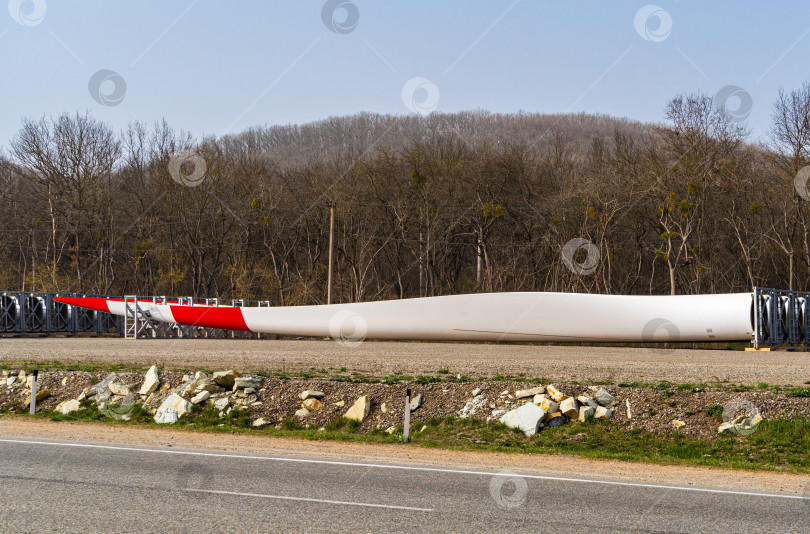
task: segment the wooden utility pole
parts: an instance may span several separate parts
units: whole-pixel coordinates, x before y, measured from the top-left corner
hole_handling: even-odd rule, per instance
[[[327,300],[327,304],[331,304],[332,298],[332,283],[333,261],[334,226],[334,213],[336,202],[334,201],[329,201],[328,205],[330,209],[330,223],[329,246],[328,265]]]

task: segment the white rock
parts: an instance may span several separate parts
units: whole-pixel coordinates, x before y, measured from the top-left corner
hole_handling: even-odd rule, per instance
[[[476,397],[482,393],[483,393],[483,390],[479,388],[477,388],[472,391],[472,396],[475,397]]]
[[[556,402],[560,403],[564,401],[567,396],[560,391],[557,387],[553,385],[549,385],[546,389],[547,394]]]
[[[70,413],[81,409],[80,402],[74,399],[75,400],[70,400],[61,402],[54,410],[58,412],[65,415]]]
[[[590,406],[584,405],[586,406],[581,406],[579,412],[578,421],[585,422],[587,418],[594,416],[595,409]]]
[[[65,376],[61,381],[61,384],[62,386],[66,386],[68,382],[70,377],[69,376]]]
[[[205,401],[210,397],[211,393],[207,391],[203,391],[191,398],[191,402],[194,406],[195,405],[199,404]]]
[[[615,399],[613,395],[612,395],[603,388],[601,388],[595,393],[593,397],[595,401],[604,406],[609,406]]]
[[[139,395],[149,395],[155,391],[158,387],[160,382],[159,372],[156,366],[151,366],[144,377],[144,381],[139,391]]]
[[[268,423],[264,418],[259,418],[254,421],[253,420],[252,426],[257,428],[265,426],[270,423]]]
[[[304,390],[299,396],[303,402],[309,398],[321,399],[325,397],[325,393],[321,391],[309,390]]]
[[[579,407],[576,401],[573,397],[568,397],[563,400],[560,404],[560,411],[570,419],[574,419],[578,418],[579,414]]]
[[[479,395],[467,401],[465,405],[462,409],[457,412],[460,418],[468,418],[473,415],[474,415],[488,404],[486,396],[482,395]]]
[[[613,414],[613,410],[600,406],[598,406],[595,411],[594,416],[595,419],[608,419],[612,418]]]
[[[212,377],[215,383],[224,388],[229,389],[233,387],[235,379],[241,375],[239,373],[231,369],[230,370],[215,372]]]
[[[16,377],[12,377],[14,376],[6,378],[6,384],[8,387],[12,386],[15,382],[16,381]]]
[[[323,407],[323,403],[316,398],[311,397],[306,399],[303,403],[303,407],[310,411],[314,411],[319,409]]]
[[[380,406],[380,409],[382,413],[387,413],[389,410],[386,402],[382,402]]]
[[[190,412],[192,406],[190,402],[176,394],[172,394],[166,398],[157,410],[155,416],[155,422],[164,424],[168,422],[176,422],[180,418]],[[173,411],[169,409],[173,407]]]
[[[224,397],[219,399],[218,399],[214,402],[214,406],[217,410],[222,411],[226,409],[228,407],[229,403],[229,399],[228,397]]]
[[[261,383],[262,381],[261,377],[241,376],[234,379],[234,389],[242,389],[251,387],[257,389],[261,387]]]
[[[630,403],[629,399],[626,399],[626,409],[627,417],[628,419],[632,419],[632,415]]]
[[[673,419],[671,422],[672,426],[676,428],[680,428],[686,425],[686,424],[684,421],[676,419]]]
[[[367,396],[360,396],[354,404],[344,415],[345,418],[361,422],[369,415],[371,404]]]
[[[589,406],[595,410],[599,405],[592,399],[591,398],[584,395],[579,395],[576,399],[580,404]]]
[[[515,396],[516,399],[521,399],[545,393],[546,389],[545,386],[540,386],[529,389],[516,391]]]
[[[731,422],[725,422],[718,427],[718,433],[722,433],[725,431],[733,429],[735,425]]]
[[[201,371],[197,371],[194,375],[194,379],[196,380],[200,380],[209,378],[209,375],[206,373]]]
[[[126,396],[130,394],[130,388],[126,385],[115,383],[111,383],[107,385],[109,389],[112,394],[122,396]]]
[[[520,429],[528,436],[536,433],[540,429],[544,417],[546,413],[542,408],[530,402],[508,412],[501,417],[500,422],[505,424],[510,427]]]
[[[556,402],[544,396],[544,397],[540,399],[540,403],[535,400],[535,403],[547,412],[552,413],[560,411],[560,405]]]
[[[410,411],[412,412],[416,410],[423,405],[423,396],[420,394],[412,398],[410,402]]]
[[[303,417],[307,416],[310,412],[310,411],[303,407],[302,407],[295,412],[295,416],[298,417]]]
[[[397,430],[395,426],[391,426],[385,430],[389,434],[394,434],[396,431]]]

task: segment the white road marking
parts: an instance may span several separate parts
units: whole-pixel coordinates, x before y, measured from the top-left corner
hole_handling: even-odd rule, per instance
[[[0,438],[0,442],[25,444],[99,449],[123,451],[208,457],[242,459],[341,466],[429,472],[483,476],[503,476],[503,471],[495,472],[412,466],[341,461],[245,455],[145,448],[68,442],[54,442]],[[517,473],[509,473],[528,479],[597,484],[617,486],[634,487],[735,495],[756,497],[789,499],[810,501],[810,496],[765,493],[678,486],[613,481],[543,475],[533,475]]]
[[[310,498],[306,498],[276,495],[260,494],[213,490],[185,488],[185,491],[201,493],[262,498],[284,500],[312,502],[330,504],[380,508],[402,510],[432,512],[436,509],[430,508],[423,508],[380,504],[345,501],[340,501]]]

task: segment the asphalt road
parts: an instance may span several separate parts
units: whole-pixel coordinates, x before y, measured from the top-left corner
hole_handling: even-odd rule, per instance
[[[329,458],[232,454],[225,452],[43,440],[0,436],[0,530],[19,532],[301,532],[461,532],[709,532],[810,532],[810,495],[803,496],[668,485],[589,478],[545,476],[541,473],[512,474],[409,464],[369,463]]]

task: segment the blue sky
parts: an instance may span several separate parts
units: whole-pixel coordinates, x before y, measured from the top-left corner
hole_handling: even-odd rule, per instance
[[[749,122],[753,140],[765,139],[771,107],[779,87],[793,88],[810,78],[810,2],[659,1],[639,27],[636,18],[649,2],[429,1],[388,2],[365,0],[228,2],[208,0],[115,2],[107,1],[9,0],[9,9],[0,11],[0,148],[18,131],[22,118],[85,110],[119,129],[135,119],[150,122],[166,117],[170,124],[198,135],[219,135],[257,125],[300,123],[363,111],[410,114],[401,91],[412,78],[424,78],[412,100],[425,105],[419,109],[447,112],[476,109],[498,112],[598,112],[645,121],[662,121],[665,102],[680,91],[701,91],[714,96],[723,86],[739,86],[751,99]],[[91,94],[88,84],[96,71],[109,70],[106,81]],[[330,28],[323,20],[336,21],[338,32]],[[742,102],[734,99],[727,104],[734,110]]]

